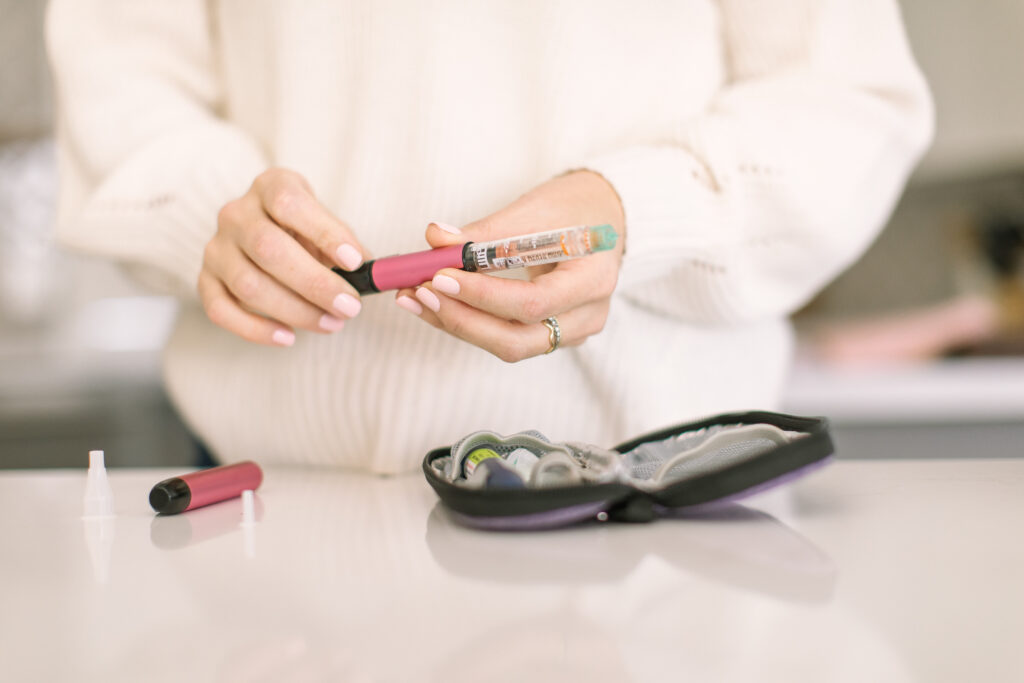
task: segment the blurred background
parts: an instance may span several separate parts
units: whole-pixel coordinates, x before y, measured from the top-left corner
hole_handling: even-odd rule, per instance
[[[911,43],[933,90],[938,116],[936,142],[913,178],[886,231],[863,258],[796,316],[800,347],[783,407],[790,412],[828,415],[835,424],[840,457],[1018,457],[1024,437],[1024,291],[1021,254],[1024,250],[1024,90],[1017,85],[1024,82],[1024,4],[1018,0],[990,0],[981,6],[956,0],[905,0],[901,3]],[[0,293],[0,468],[86,466],[88,449],[104,448],[109,466],[188,465],[195,461],[194,446],[161,388],[159,354],[176,312],[174,300],[148,295],[110,264],[57,250],[51,239],[57,180],[52,140],[53,102],[43,40],[44,0],[0,0]]]

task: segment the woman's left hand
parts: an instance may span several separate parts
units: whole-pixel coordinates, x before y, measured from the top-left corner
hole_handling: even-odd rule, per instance
[[[614,249],[555,264],[528,268],[529,281],[517,280],[449,268],[437,272],[432,281],[414,289],[398,290],[395,303],[432,325],[481,348],[510,363],[546,353],[551,348],[549,327],[542,322],[554,316],[561,331],[561,346],[576,346],[603,329],[609,312],[611,296],[615,288],[625,241],[624,218],[621,202],[612,186],[601,175],[588,171],[574,171],[540,185],[496,213],[458,229],[433,222],[426,231],[427,242],[434,248],[472,241],[487,241],[571,226],[610,224],[619,235]]]

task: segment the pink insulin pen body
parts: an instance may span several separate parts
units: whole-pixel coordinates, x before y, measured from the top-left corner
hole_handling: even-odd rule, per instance
[[[430,280],[439,269],[446,268],[465,268],[465,254],[468,243],[402,255],[386,257],[367,262],[354,271],[345,271],[339,268],[332,269],[345,279],[361,294],[365,294],[416,286]]]
[[[250,460],[239,463],[206,469],[162,481],[155,485],[149,494],[149,502],[155,511],[165,514],[175,514],[240,496],[243,490],[256,490],[262,482],[263,475],[258,465]]]

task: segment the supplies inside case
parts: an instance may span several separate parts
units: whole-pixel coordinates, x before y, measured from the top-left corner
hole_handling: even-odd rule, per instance
[[[429,483],[459,520],[471,526],[514,529],[559,526],[591,518],[646,522],[660,515],[732,501],[802,474],[827,459],[834,452],[825,419],[753,411],[723,415],[662,430],[609,449],[577,442],[554,442],[535,430],[506,435],[485,431],[471,433],[448,448],[435,449],[424,459],[424,471]]]

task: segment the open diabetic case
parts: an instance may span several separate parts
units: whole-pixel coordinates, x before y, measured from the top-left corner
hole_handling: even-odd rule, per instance
[[[562,526],[592,519],[640,522],[726,504],[797,478],[828,462],[834,450],[826,419],[769,412],[746,412],[719,415],[640,436],[610,449],[574,442],[553,442],[535,430],[505,436],[489,431],[472,432],[451,446],[433,450],[424,458],[423,467],[427,480],[456,519],[466,525],[494,530],[538,529]]]

